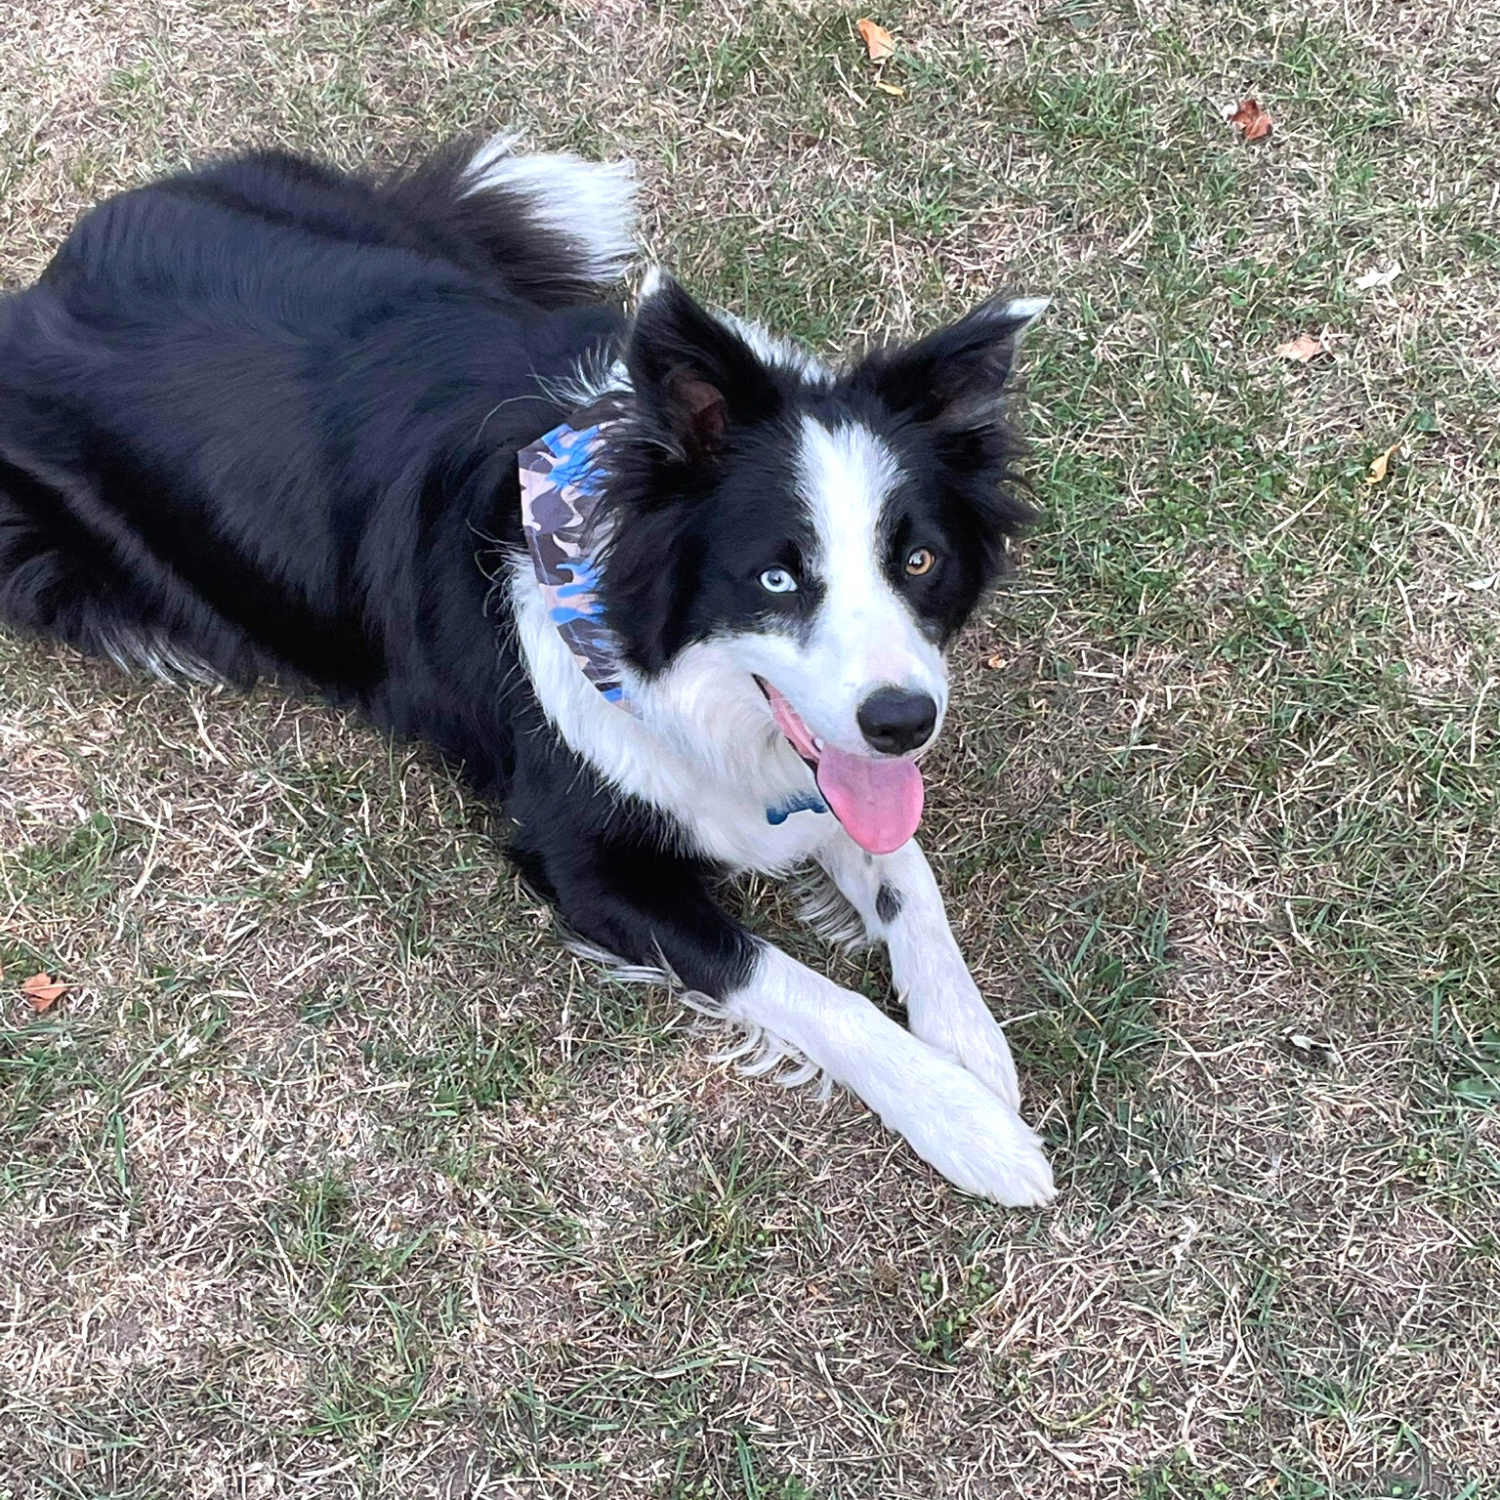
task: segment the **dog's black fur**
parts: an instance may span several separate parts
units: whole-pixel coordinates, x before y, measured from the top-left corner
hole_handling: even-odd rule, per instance
[[[720,996],[745,980],[751,939],[710,900],[703,866],[652,808],[609,788],[551,732],[520,662],[506,602],[482,565],[521,547],[515,452],[568,416],[569,403],[545,393],[585,361],[625,355],[650,412],[637,448],[617,456],[622,484],[642,494],[640,522],[616,548],[608,584],[629,655],[650,672],[705,626],[683,581],[695,564],[690,500],[704,420],[752,423],[783,400],[777,375],[678,292],[649,304],[660,327],[639,327],[627,351],[624,311],[604,303],[567,237],[534,218],[523,195],[461,193],[472,143],[459,143],[409,174],[374,183],[275,152],[241,156],[123,194],[83,217],[37,285],[0,301],[0,619],[95,653],[182,662],[240,684],[272,675],[357,705],[390,731],[431,745],[515,819],[514,858],[574,929],[606,949],[642,963],[665,957],[685,984]],[[843,400],[879,409],[899,441],[934,444],[948,484],[932,501],[958,560],[928,612],[944,638],[966,616],[1025,512],[1004,484],[1009,438],[996,424],[922,425],[999,345],[992,323],[957,327],[896,358],[872,357],[843,386]],[[716,359],[731,412],[673,400],[683,361]],[[971,382],[998,390],[1004,371]]]
[[[429,743],[517,823],[512,857],[577,930],[612,951],[644,962],[669,949],[691,984],[720,994],[749,969],[749,938],[710,901],[699,865],[682,855],[649,807],[612,792],[549,731],[481,562],[522,546],[515,452],[568,415],[545,386],[573,375],[581,359],[613,357],[626,329],[623,310],[599,303],[567,240],[534,221],[523,197],[462,198],[458,179],[474,147],[463,142],[389,184],[372,184],[281,153],[255,153],[168,179],[106,201],[81,219],[36,286],[0,302],[0,618],[95,654],[144,653],[201,665],[237,684],[277,675],[354,704],[399,736]]]

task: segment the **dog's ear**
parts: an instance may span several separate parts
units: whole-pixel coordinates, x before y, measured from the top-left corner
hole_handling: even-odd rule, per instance
[[[1005,397],[1022,335],[1047,307],[1046,300],[993,298],[950,326],[909,345],[874,350],[849,377],[856,387],[873,395],[892,412],[920,424],[930,438],[938,470],[954,503],[951,513],[963,539],[958,550],[973,569],[976,589],[1004,569],[1006,539],[1017,534],[1035,518],[1013,465],[1025,448],[1006,420]]]
[[[1011,299],[1000,297],[986,302],[955,323],[909,345],[875,350],[855,369],[854,382],[875,392],[890,409],[951,432],[969,431],[989,425],[999,417],[1004,393],[1023,333],[1048,307],[1047,299]]]
[[[643,417],[657,424],[658,435],[674,453],[692,463],[712,456],[722,445],[731,427],[772,416],[780,404],[779,392],[768,370],[743,338],[699,306],[675,280],[657,272],[643,288],[624,358]]]

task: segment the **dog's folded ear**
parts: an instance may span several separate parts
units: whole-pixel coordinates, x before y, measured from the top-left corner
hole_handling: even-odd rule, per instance
[[[876,349],[854,370],[854,383],[874,391],[891,410],[950,431],[970,430],[992,424],[1000,414],[1002,401],[1022,335],[1049,305],[1044,298],[1012,299],[997,296],[953,324],[911,344]]]
[[[692,463],[713,456],[732,427],[773,416],[781,401],[777,386],[764,364],[737,333],[706,311],[673,279],[656,272],[643,290],[624,356],[642,419],[654,424],[659,438],[679,457]]]

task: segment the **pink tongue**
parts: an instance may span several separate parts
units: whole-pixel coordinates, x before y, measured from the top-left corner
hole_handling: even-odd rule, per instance
[[[878,854],[892,853],[914,835],[922,815],[924,791],[921,773],[912,761],[876,760],[850,754],[829,746],[823,749],[816,770],[817,787],[849,835],[866,850]]]

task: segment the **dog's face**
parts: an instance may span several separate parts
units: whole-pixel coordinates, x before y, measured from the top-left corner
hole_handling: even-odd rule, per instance
[[[636,409],[608,462],[619,511],[604,573],[605,603],[632,666],[647,676],[668,672],[701,645],[760,688],[770,717],[812,770],[825,800],[863,847],[885,853],[909,839],[921,812],[921,780],[914,761],[938,734],[947,704],[946,646],[1003,564],[1005,539],[1028,519],[1009,470],[1018,446],[1002,422],[1001,400],[1020,333],[1041,309],[1037,303],[990,303],[951,327],[910,346],[878,351],[841,373],[829,372],[739,326],[705,313],[674,283],[664,282],[642,301],[627,352]]]

